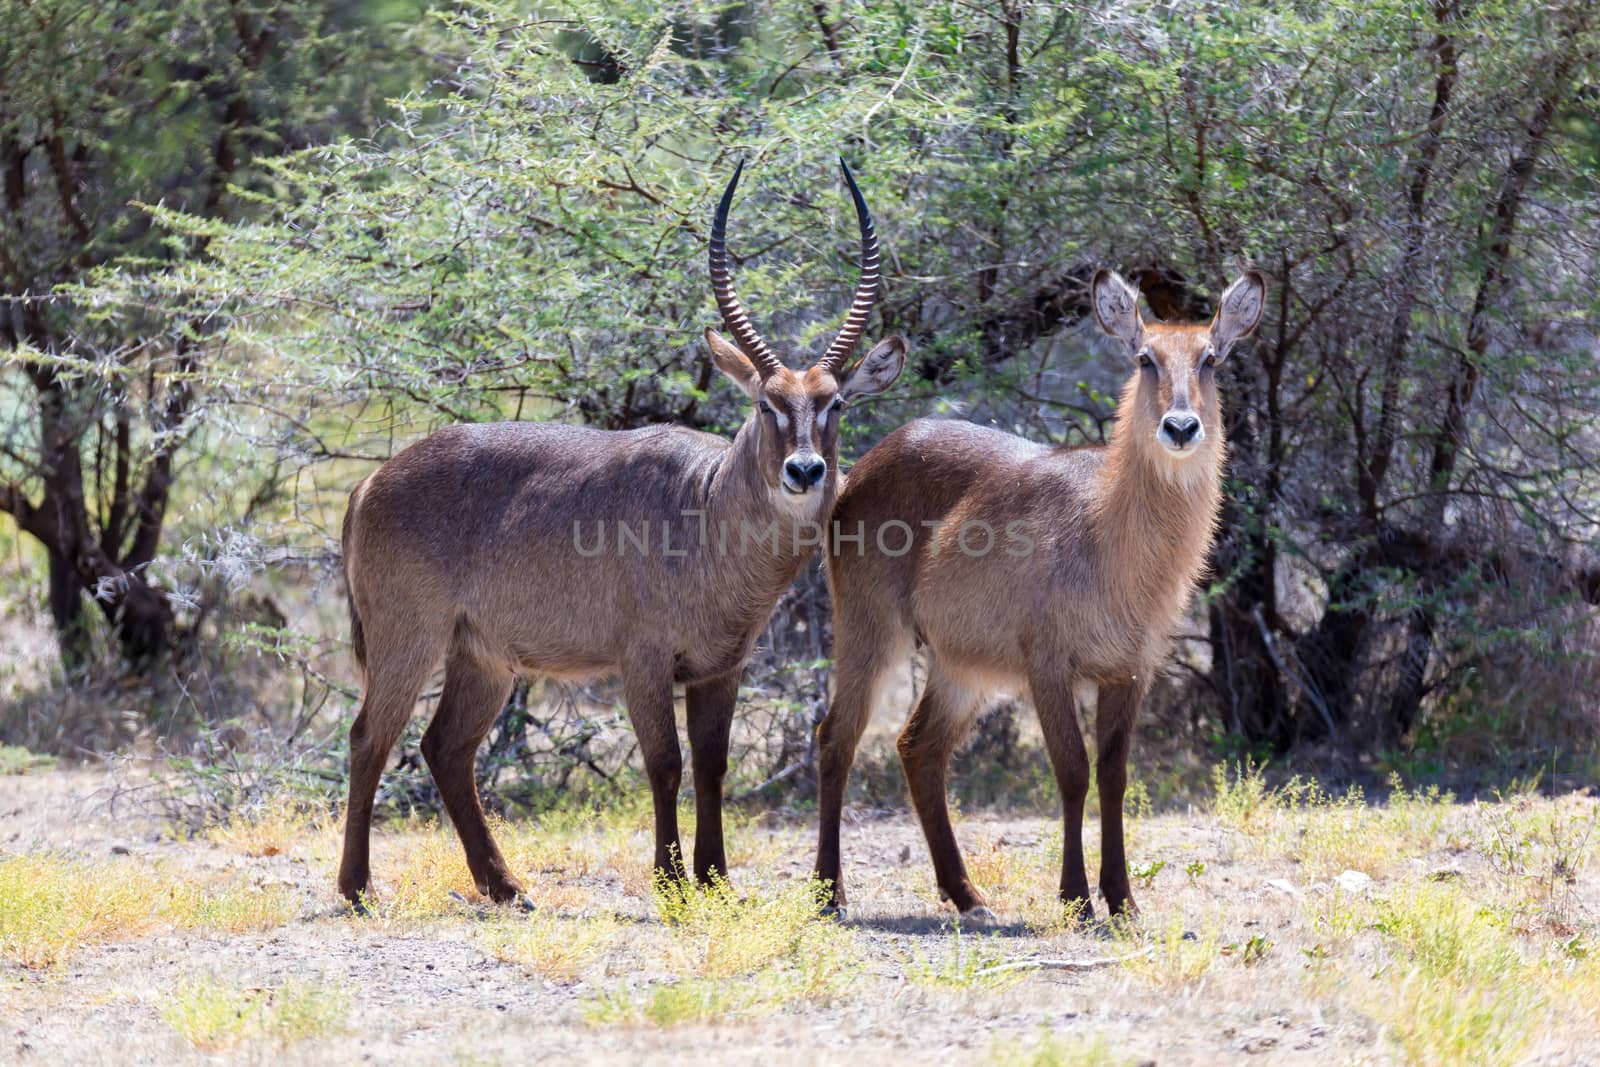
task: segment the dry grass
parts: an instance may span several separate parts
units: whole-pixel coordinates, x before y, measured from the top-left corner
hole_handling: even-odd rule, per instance
[[[758,892],[742,897],[722,882],[705,888],[658,880],[654,892],[662,923],[661,936],[642,948],[643,964],[672,974],[672,981],[613,989],[585,1002],[585,1017],[593,1027],[610,1025],[666,1027],[722,1022],[767,1015],[794,1005],[826,1003],[848,987],[859,970],[859,951],[852,931],[818,915],[819,886],[808,881],[775,893]]]
[[[249,1041],[267,1042],[280,1047],[338,1032],[345,1026],[349,1010],[349,997],[339,988],[291,981],[275,988],[238,987],[214,975],[185,982],[160,1007],[161,1018],[193,1047],[205,1051],[223,1051]]]
[[[1045,1029],[1034,1038],[1026,1040],[1016,1039],[997,1041],[990,1048],[986,1061],[993,1067],[1129,1067],[1138,1062],[1137,1058],[1118,1048],[1102,1033],[1086,1037],[1062,1038]]]
[[[552,981],[567,983],[577,980],[602,961],[624,931],[624,924],[611,917],[564,917],[545,910],[528,916],[514,914],[496,918],[476,931],[476,940],[488,954],[497,959],[522,965],[531,973]]]
[[[0,774],[17,775],[46,772],[54,768],[58,762],[57,757],[51,755],[35,753],[24,747],[10,744],[0,744]]]
[[[251,811],[238,813],[227,823],[207,831],[206,838],[231,851],[254,859],[287,854],[306,855],[337,844],[341,825],[325,813],[313,812],[303,804],[288,798],[279,798]]]
[[[31,853],[0,858],[0,957],[28,968],[50,967],[88,945],[134,939],[157,931],[174,929],[235,934],[265,930],[288,923],[299,910],[299,896],[283,886],[258,886],[236,880],[182,878],[164,866],[131,859],[92,861],[51,853]]]
[[[478,901],[457,840],[447,823],[415,820],[381,826],[374,837],[378,915],[374,919],[334,918],[338,823],[287,806],[214,831],[209,841],[150,845],[150,855],[99,858],[36,850],[0,857],[0,1001],[18,1018],[63,1019],[47,1038],[29,1034],[49,1059],[72,1059],[71,1025],[122,1011],[120,1026],[170,1042],[180,1031],[191,1056],[230,1050],[257,1059],[278,1046],[375,1050],[377,1057],[446,1063],[464,1048],[492,1058],[528,1039],[529,1025],[575,1054],[632,1061],[702,1054],[702,1026],[724,1035],[707,1061],[766,1059],[777,1065],[859,1045],[884,1061],[928,1060],[988,1032],[972,1055],[996,1064],[1227,1062],[1247,1053],[1300,1050],[1306,1061],[1494,1065],[1538,1061],[1581,1063],[1600,1027],[1600,803],[1520,792],[1475,804],[1421,791],[1331,794],[1305,781],[1271,784],[1257,770],[1224,769],[1207,810],[1139,816],[1131,854],[1141,914],[1135,922],[1085,926],[1055,901],[1061,831],[1054,819],[999,819],[970,812],[962,818],[962,840],[974,875],[1007,927],[997,932],[961,930],[934,888],[920,831],[909,817],[854,823],[846,829],[853,921],[819,919],[808,878],[813,827],[808,820],[732,823],[737,889],[650,885],[649,805],[569,812],[495,829],[514,871],[539,907],[532,916]],[[290,984],[319,974],[361,975],[362,997],[385,1007],[356,1021],[332,991],[319,999]],[[157,1003],[126,990],[155,980],[178,990]],[[286,946],[259,976],[249,962],[269,944]],[[345,1008],[319,1015],[293,1005],[325,1001]],[[105,846],[75,837],[73,847],[104,857]],[[1092,970],[1047,966],[1096,958]]]

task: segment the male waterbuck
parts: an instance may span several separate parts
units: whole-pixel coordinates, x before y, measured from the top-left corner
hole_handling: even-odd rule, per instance
[[[742,163],[720,199],[710,238],[710,274],[717,303],[736,345],[706,330],[712,360],[756,405],[732,441],[679,426],[612,432],[565,425],[510,423],[450,427],[399,453],[354,489],[342,540],[355,655],[365,669],[365,694],[351,733],[350,795],[338,888],[358,908],[369,884],[369,836],[375,790],[382,769],[436,663],[445,662],[444,689],[420,747],[463,846],[478,891],[498,902],[518,901],[522,891],[486,826],[474,778],[475,754],[520,673],[566,680],[618,675],[655,803],[655,868],[683,877],[676,812],[682,762],[674,718],[674,684],[684,684],[697,807],[694,872],[701,880],[726,872],[720,808],[733,710],[743,665],[779,598],[821,543],[820,528],[834,503],[839,415],[846,399],[888,388],[905,364],[906,343],[890,336],[846,371],[877,295],[879,252],[870,213],[847,167],[845,172],[861,230],[861,279],[842,329],[822,358],[806,371],[790,371],[755,331],[732,287],[724,232]]]
[[[929,652],[928,682],[897,743],[912,798],[931,851],[940,890],[964,916],[993,919],[968,875],[950,824],[945,791],[948,761],[982,707],[984,695],[999,688],[1031,691],[1063,801],[1066,833],[1059,895],[1091,916],[1081,840],[1082,818],[1090,768],[1076,713],[1077,702],[1097,702],[1097,766],[1102,824],[1101,890],[1112,914],[1132,913],[1121,827],[1131,726],[1214,536],[1225,447],[1214,370],[1234,343],[1254,330],[1264,304],[1264,280],[1252,271],[1228,287],[1210,324],[1172,325],[1142,320],[1136,290],[1115,273],[1100,270],[1091,282],[1091,303],[1098,325],[1121,344],[1136,365],[1121,394],[1109,445],[1055,449],[961,421],[918,420],[889,435],[854,467],[833,515],[839,541],[827,564],[834,601],[835,693],[819,732],[820,821],[816,876],[832,884],[832,907],[842,909],[846,899],[840,868],[840,812],[851,762],[884,674],[919,641]]]

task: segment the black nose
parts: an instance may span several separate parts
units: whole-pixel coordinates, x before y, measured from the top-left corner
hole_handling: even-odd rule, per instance
[[[820,457],[814,455],[807,457],[791,457],[785,461],[785,470],[792,483],[805,487],[815,486],[826,475],[827,465]]]
[[[1199,419],[1190,413],[1180,415],[1169,415],[1164,418],[1162,427],[1171,442],[1178,447],[1184,447],[1198,434],[1201,425]]]

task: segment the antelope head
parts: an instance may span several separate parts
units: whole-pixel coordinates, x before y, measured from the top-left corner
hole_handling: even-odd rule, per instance
[[[726,241],[727,216],[744,164],[739,163],[716,209],[709,247],[710,273],[716,301],[733,343],[708,328],[705,337],[715,364],[755,403],[760,471],[773,492],[794,503],[820,501],[836,467],[839,422],[842,409],[852,397],[877,394],[894,382],[904,366],[908,345],[899,335],[885,338],[847,370],[845,365],[859,342],[878,293],[880,256],[872,218],[850,170],[839,160],[855,206],[861,234],[861,274],[855,296],[841,330],[824,355],[811,367],[798,371],[789,369],[755,330],[733,288]]]
[[[1091,280],[1091,303],[1096,323],[1107,334],[1120,342],[1137,367],[1119,406],[1119,422],[1125,419],[1137,445],[1152,440],[1171,463],[1174,476],[1194,455],[1217,455],[1222,441],[1222,425],[1214,372],[1236,342],[1254,331],[1264,308],[1265,282],[1261,274],[1250,270],[1226,289],[1210,324],[1173,324],[1145,321],[1138,310],[1139,291],[1115,272],[1101,268]]]

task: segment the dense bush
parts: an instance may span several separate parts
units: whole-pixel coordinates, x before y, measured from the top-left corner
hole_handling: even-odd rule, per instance
[[[414,32],[450,73],[394,102],[393,120],[301,152],[257,159],[226,214],[151,190],[135,212],[159,257],[96,259],[89,280],[52,298],[84,323],[49,342],[10,332],[0,414],[13,420],[7,510],[22,519],[49,484],[34,463],[56,424],[22,381],[123,382],[129,374],[107,352],[138,352],[148,379],[190,394],[180,434],[165,429],[181,494],[225,504],[227,522],[152,559],[312,564],[328,594],[344,494],[374,463],[433,426],[494,417],[575,419],[613,428],[666,420],[729,431],[744,413],[694,342],[715,316],[702,263],[711,204],[738,157],[748,162],[732,233],[744,303],[796,360],[830,336],[854,283],[852,221],[834,175],[836,153],[855,164],[888,250],[882,325],[914,338],[914,371],[884,402],[851,413],[847,455],[913,414],[942,411],[1066,444],[1104,438],[1121,367],[1083,328],[1085,279],[1101,263],[1137,277],[1158,317],[1205,317],[1221,284],[1245,262],[1268,275],[1273,301],[1256,342],[1228,364],[1229,501],[1210,579],[1157,701],[1162,728],[1182,741],[1276,752],[1310,741],[1363,757],[1411,746],[1499,759],[1505,751],[1593,752],[1595,640],[1596,368],[1599,14],[1588,3],[1162,3],[528,4],[486,0],[451,7]],[[776,713],[754,781],[802,763],[827,678],[824,597],[814,573],[783,607],[747,685]],[[126,404],[99,392],[72,428],[73,441],[115,440]],[[321,638],[336,616],[305,610],[288,624]],[[111,508],[103,480],[84,480],[88,513]],[[179,592],[193,571],[158,569],[162,592]]]

